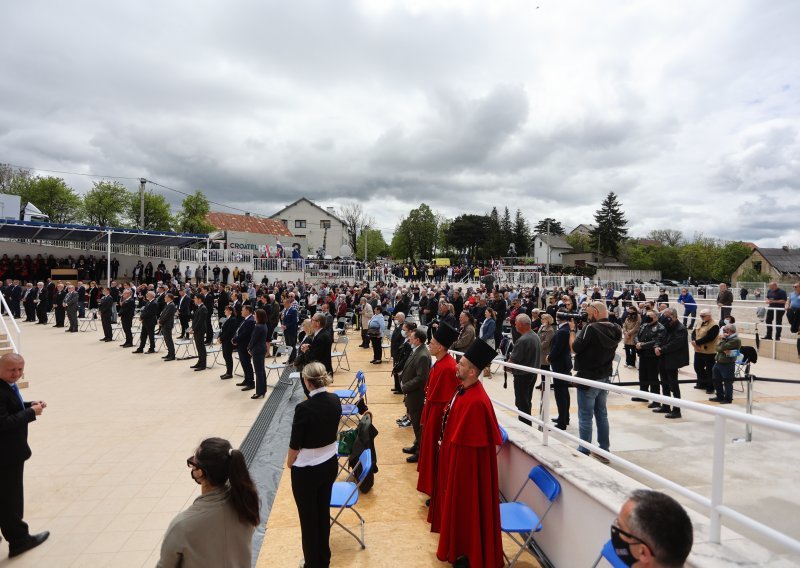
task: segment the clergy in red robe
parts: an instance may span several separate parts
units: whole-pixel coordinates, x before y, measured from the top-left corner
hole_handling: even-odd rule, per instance
[[[456,372],[461,384],[445,410],[437,469],[436,485],[431,500],[428,519],[432,526],[432,531],[440,533],[437,556],[440,560],[472,568],[499,568],[504,565],[501,536],[496,448],[501,442],[499,427],[491,402],[478,378],[481,372],[496,355],[495,350],[479,338],[468,348],[458,364]]]
[[[449,347],[458,337],[458,331],[446,323],[441,323],[429,344],[429,350],[435,361],[426,384],[426,398],[421,417],[422,431],[420,445],[418,452],[418,479],[417,490],[428,495],[432,495],[435,481],[442,420],[445,408],[461,383],[456,376],[456,361],[448,352]]]

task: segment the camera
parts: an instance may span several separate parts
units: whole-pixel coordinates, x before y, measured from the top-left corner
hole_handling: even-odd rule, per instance
[[[566,312],[560,311],[556,313],[556,319],[559,321],[565,321],[572,320],[577,323],[582,322],[588,322],[588,313],[585,311],[581,311],[577,313],[571,312]]]

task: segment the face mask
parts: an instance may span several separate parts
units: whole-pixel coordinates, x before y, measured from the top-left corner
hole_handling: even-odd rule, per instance
[[[730,319],[726,318],[724,321],[725,326],[726,325],[730,324]]]
[[[200,471],[201,470],[190,469],[190,475],[194,482],[200,485],[202,484],[201,480],[197,479],[194,475],[195,470],[196,471]]]
[[[622,537],[621,534],[612,527],[611,534],[611,541],[615,552],[619,558],[626,566],[631,566],[638,561],[633,555],[630,549],[631,543],[626,542]]]
[[[652,321],[652,317],[649,315],[646,315],[642,316],[642,322],[645,323],[651,323]]]
[[[405,338],[407,337],[407,332],[405,330],[401,330],[401,335],[404,339]]]

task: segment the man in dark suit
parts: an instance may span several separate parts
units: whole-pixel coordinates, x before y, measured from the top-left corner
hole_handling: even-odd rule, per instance
[[[205,338],[207,322],[207,309],[204,303],[204,298],[198,294],[194,298],[196,308],[192,318],[191,328],[190,332],[193,336],[194,341],[198,357],[198,363],[191,367],[196,371],[200,371],[206,369],[207,357],[205,342]]]
[[[205,338],[205,345],[211,345],[213,341],[213,333],[212,316],[214,308],[214,293],[210,287],[206,286],[203,291],[203,303],[206,309],[205,313],[206,317]]]
[[[184,288],[180,288],[179,293],[178,310],[179,320],[181,327],[181,334],[178,339],[185,339],[188,335],[188,329],[191,318],[191,299]]]
[[[37,324],[46,325],[47,321],[47,315],[49,311],[49,296],[48,291],[44,286],[44,282],[39,282],[37,285],[37,292],[35,300],[36,306],[36,315],[38,320]]]
[[[154,300],[155,296],[155,292],[148,291],[145,297],[145,303],[140,311],[141,331],[139,348],[132,353],[144,353],[144,348],[149,338],[150,349],[146,353],[155,353],[155,328],[158,317],[157,304]]]
[[[572,368],[572,358],[569,343],[570,336],[569,319],[558,319],[559,326],[553,338],[547,358],[551,371],[570,376]],[[569,382],[559,379],[554,379],[553,384],[554,393],[559,415],[554,421],[559,429],[565,430],[569,422],[569,409],[570,405]]]
[[[21,318],[21,302],[23,295],[23,290],[19,280],[15,280],[10,291],[10,302],[9,306],[14,318]]]
[[[333,375],[331,356],[332,338],[325,328],[326,322],[326,316],[318,311],[311,319],[311,323],[313,339],[310,344],[305,344],[301,346],[301,350],[307,353],[309,362],[314,361],[322,363],[325,367],[329,375]]]
[[[55,318],[55,323],[54,327],[60,328],[64,327],[65,318],[66,312],[64,306],[64,300],[66,296],[66,291],[64,285],[59,283],[56,287],[56,292],[54,304]]]
[[[35,313],[38,288],[33,287],[32,283],[27,283],[25,291],[23,295],[23,305],[26,316],[26,322],[32,322],[36,321]]]
[[[74,286],[70,284],[67,288],[67,294],[64,300],[64,305],[69,323],[69,328],[66,332],[78,332],[78,296]]]
[[[98,310],[100,314],[104,337],[100,339],[100,341],[109,342],[113,339],[112,325],[111,321],[113,300],[108,287],[103,287],[102,292],[103,296],[100,302]]]
[[[405,395],[405,404],[415,435],[414,443],[409,447],[403,448],[403,452],[411,455],[407,460],[410,464],[418,461],[418,451],[421,432],[420,420],[425,398],[425,388],[431,366],[431,356],[425,344],[427,339],[426,332],[416,328],[409,336],[409,342],[413,350],[405,364],[400,379],[401,390]]]
[[[82,281],[79,281],[76,290],[77,295],[78,315],[79,318],[85,318],[85,305],[86,289]]]
[[[120,346],[124,348],[132,347],[133,345],[132,325],[135,312],[135,301],[132,296],[132,292],[129,288],[123,291],[121,305],[118,313],[125,337],[125,342]]]
[[[239,359],[244,375],[244,380],[236,385],[243,387],[242,391],[255,389],[254,373],[251,356],[248,352],[248,347],[255,325],[255,321],[252,312],[252,307],[245,303],[242,307],[242,312],[243,319],[238,328],[232,341],[233,346],[237,349]]]
[[[681,397],[678,376],[678,369],[689,365],[688,331],[679,320],[677,312],[674,308],[668,308],[664,313],[666,334],[664,343],[660,347],[656,347],[655,352],[659,359],[659,372],[661,380],[662,395],[680,399]],[[665,418],[674,419],[682,417],[680,407],[666,405],[662,405],[658,408],[654,408],[653,412],[666,414]]]
[[[164,295],[165,301],[164,307],[160,314],[158,321],[163,339],[168,353],[162,358],[166,361],[175,361],[175,351],[172,333],[174,325],[175,314],[177,309],[173,300],[174,298],[170,292]]]
[[[224,360],[226,365],[226,372],[220,376],[221,380],[233,378],[233,358],[232,354],[234,348],[232,342],[238,327],[238,322],[232,314],[232,306],[229,305],[225,307],[223,315],[224,319],[218,338],[218,342],[220,343]]]
[[[218,287],[217,308],[218,318],[220,321],[225,315],[225,307],[229,304],[230,300],[230,296],[229,292],[225,290],[224,286],[220,284]]]
[[[49,537],[49,531],[31,535],[27,524],[23,521],[24,501],[23,482],[24,462],[31,457],[31,451],[27,442],[28,424],[40,416],[47,405],[44,401],[24,402],[16,382],[23,376],[24,358],[13,352],[0,357],[0,449],[0,526],[0,530],[9,543],[9,557],[15,557],[43,543]]]
[[[393,364],[397,363],[400,353],[400,348],[406,340],[403,334],[403,325],[405,322],[405,314],[402,312],[396,312],[393,318],[395,322],[395,326],[390,339],[390,354],[393,360]],[[394,382],[394,386],[392,390],[397,393],[401,393],[399,381],[400,377],[399,373],[393,372]]]

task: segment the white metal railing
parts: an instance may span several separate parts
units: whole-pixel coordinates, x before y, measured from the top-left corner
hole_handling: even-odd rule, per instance
[[[606,458],[612,463],[670,489],[707,510],[710,518],[709,537],[710,542],[720,544],[721,538],[722,518],[727,517],[769,540],[794,552],[800,553],[800,541],[725,505],[723,499],[725,456],[725,429],[728,420],[751,426],[758,426],[800,437],[800,425],[715,407],[695,402],[651,393],[569,375],[565,375],[546,370],[498,361],[493,363],[508,368],[546,376],[542,394],[542,418],[532,416],[496,399],[491,399],[494,405],[509,411],[532,422],[542,430],[542,445],[548,445],[550,435],[575,444]],[[709,498],[623,458],[609,452],[568,432],[558,429],[550,420],[551,391],[550,387],[554,378],[630,397],[641,397],[653,402],[714,416],[714,434],[712,462],[711,494]],[[451,351],[455,356],[463,353]]]
[[[3,295],[0,294],[0,324],[2,325],[2,329],[12,349],[15,353],[22,354],[22,333]],[[7,325],[6,318],[11,322],[11,326]],[[14,331],[14,337],[12,337],[11,329]]]
[[[184,262],[203,263],[207,262],[211,263],[240,264],[242,269],[253,261],[253,251],[245,249],[225,249],[185,248],[178,251],[179,261]]]

